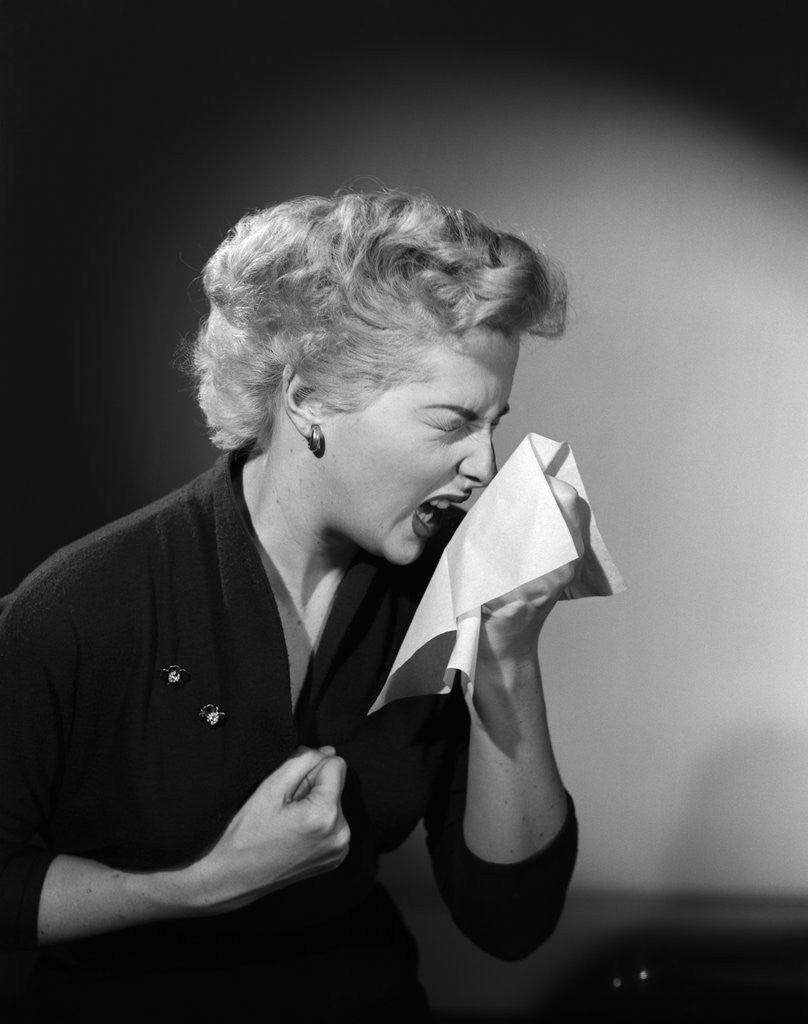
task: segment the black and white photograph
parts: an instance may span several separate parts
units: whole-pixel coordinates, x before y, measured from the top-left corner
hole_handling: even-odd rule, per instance
[[[795,3],[500,5],[473,3],[223,4],[13,1],[0,4],[0,173],[2,177],[2,365],[0,393],[0,1021],[16,1024],[265,1021],[280,1024],[794,1024],[808,1020],[808,627],[808,37],[808,12]]]

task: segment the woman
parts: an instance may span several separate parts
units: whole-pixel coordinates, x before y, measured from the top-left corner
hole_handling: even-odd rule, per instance
[[[412,1021],[429,1019],[411,938],[375,875],[379,854],[394,849],[423,818],[440,893],[459,927],[480,947],[506,960],[528,955],[552,932],[561,909],[577,850],[575,817],[552,755],[537,655],[538,633],[575,566],[487,607],[479,648],[473,726],[461,694],[400,700],[368,716],[439,556],[462,515],[455,507],[495,474],[492,433],[506,411],[521,335],[557,333],[563,321],[564,289],[545,256],[521,240],[419,194],[387,193],[299,199],[244,217],[213,255],[203,274],[211,309],[192,353],[200,403],[222,456],[213,469],[174,494],[58,552],[11,594],[1,621],[2,715],[0,839],[4,948],[42,948],[32,987],[41,1020],[129,1020],[157,1010],[181,1019],[214,1020],[257,997],[272,1021]],[[554,483],[556,497],[574,528],[581,520],[574,490]]]

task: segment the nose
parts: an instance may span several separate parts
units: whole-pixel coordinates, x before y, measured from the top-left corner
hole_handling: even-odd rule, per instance
[[[458,466],[458,472],[467,479],[472,489],[486,486],[491,482],[497,471],[496,457],[491,434],[482,433],[469,438],[470,446]]]

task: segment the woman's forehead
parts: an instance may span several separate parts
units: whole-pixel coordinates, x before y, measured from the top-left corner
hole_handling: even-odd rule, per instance
[[[501,332],[482,328],[478,328],[463,337],[460,344],[436,347],[429,352],[426,363],[432,370],[431,379],[453,378],[460,388],[466,384],[472,389],[503,379],[509,387],[517,364],[519,352],[519,345],[507,339]]]
[[[500,340],[476,339],[473,345],[461,348],[453,347],[433,350],[426,359],[424,379],[413,387],[420,405],[447,408],[469,417],[501,415],[505,412],[518,356],[518,346]]]

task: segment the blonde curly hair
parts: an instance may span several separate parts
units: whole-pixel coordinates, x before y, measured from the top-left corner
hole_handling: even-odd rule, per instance
[[[331,197],[305,196],[248,214],[236,224],[206,264],[202,280],[211,309],[193,344],[192,363],[198,398],[215,445],[224,449],[264,446],[269,440],[285,367],[290,366],[327,410],[347,412],[364,407],[379,390],[423,378],[426,351],[437,344],[462,346],[463,334],[480,325],[498,330],[515,342],[526,334],[548,337],[561,333],[565,319],[566,287],[560,269],[540,250],[514,234],[494,230],[470,212],[443,207],[427,194],[388,190],[372,193],[338,193]]]

